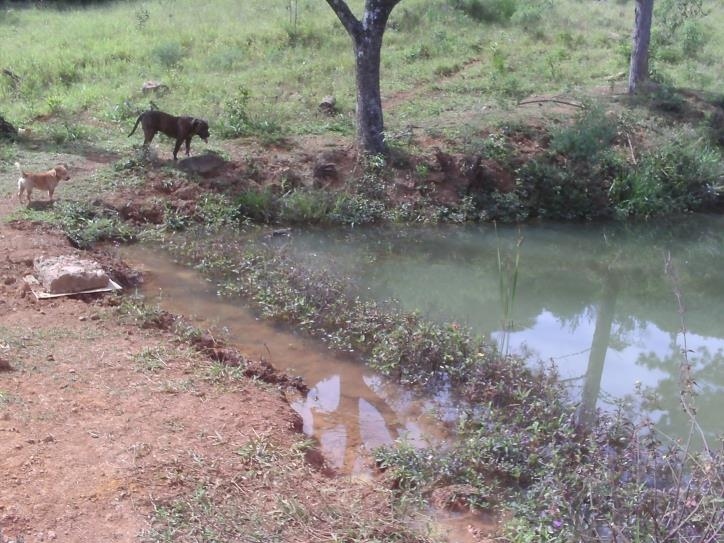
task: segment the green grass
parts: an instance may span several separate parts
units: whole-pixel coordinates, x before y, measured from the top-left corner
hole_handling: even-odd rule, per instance
[[[160,0],[146,2],[119,1],[86,8],[62,9],[16,7],[0,16],[0,41],[13,45],[3,48],[3,64],[21,79],[16,85],[9,77],[0,77],[0,99],[5,115],[17,125],[33,127],[57,143],[93,138],[112,129],[116,143],[123,148],[138,142],[122,141],[137,113],[153,102],[162,109],[209,118],[214,133],[228,131],[229,101],[241,89],[248,93],[247,115],[274,139],[285,134],[320,133],[340,124],[317,113],[317,103],[323,95],[335,94],[343,118],[352,119],[355,105],[354,72],[350,38],[325,2],[301,2],[296,26],[290,23],[287,2],[236,2],[224,0],[201,4],[191,0],[177,0],[172,7]],[[382,92],[390,131],[412,124],[427,126],[473,122],[530,94],[577,92],[608,87],[607,77],[625,70],[633,15],[632,2],[590,2],[584,6],[571,0],[555,3],[508,1],[505,7],[512,17],[471,16],[470,2],[419,0],[405,0],[393,11],[385,37],[382,60]],[[724,25],[724,6],[710,2],[708,17],[684,29],[673,43],[655,45],[655,72],[670,84],[719,92],[724,63],[724,37],[714,30]],[[142,95],[141,84],[149,78],[167,83],[171,91],[163,96]],[[361,0],[350,3],[356,14],[361,13]]]

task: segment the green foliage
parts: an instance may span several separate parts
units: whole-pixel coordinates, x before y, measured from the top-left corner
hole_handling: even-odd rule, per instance
[[[378,200],[370,199],[360,195],[352,195],[342,194],[336,198],[334,205],[329,213],[329,220],[333,223],[349,225],[358,225],[375,223],[382,220],[386,215],[386,209],[384,203]]]
[[[609,117],[601,107],[590,105],[582,110],[572,125],[561,128],[553,132],[550,147],[551,152],[558,153],[575,162],[596,161],[600,155],[610,148],[618,133],[618,125],[617,120]]]
[[[135,122],[138,116],[142,113],[143,109],[140,105],[133,102],[132,99],[127,98],[112,106],[108,111],[107,116],[115,122],[122,122],[131,119]]]
[[[335,196],[326,191],[310,189],[304,189],[302,190],[295,190],[285,194],[279,199],[279,219],[285,223],[302,223],[313,224],[325,221],[334,203]]]
[[[52,141],[57,144],[63,144],[81,141],[87,141],[90,136],[88,129],[84,126],[72,121],[64,120],[60,122],[51,124],[47,127],[48,133]]]
[[[91,248],[96,242],[113,240],[122,241],[131,241],[135,235],[134,230],[120,218],[114,210],[96,207],[87,203],[71,201],[59,201],[47,211],[37,212],[27,208],[20,212],[29,219],[46,221],[60,226],[73,245],[82,249]]]
[[[185,56],[184,48],[180,43],[173,41],[159,43],[152,51],[152,56],[163,66],[169,69],[178,67]]]
[[[511,23],[518,25],[529,31],[537,29],[544,18],[546,10],[550,10],[552,8],[550,0],[545,0],[541,2],[526,2],[516,7],[515,11],[511,17]]]
[[[246,87],[239,87],[236,93],[226,100],[225,107],[225,119],[222,126],[222,134],[227,137],[256,136],[265,144],[271,144],[280,142],[284,139],[281,125],[274,119],[272,113],[267,111],[264,119],[250,113],[251,93]]]
[[[451,5],[456,9],[461,10],[472,19],[479,22],[494,23],[503,23],[509,21],[514,14],[517,8],[517,0],[450,0]]]
[[[228,227],[238,227],[241,221],[240,206],[235,204],[226,196],[219,194],[210,193],[205,195],[197,202],[196,211],[205,225],[215,230]]]
[[[623,167],[623,161],[612,147],[619,133],[619,120],[609,117],[600,108],[589,106],[583,109],[573,124],[557,129],[552,135],[548,151],[524,163],[516,171],[516,196],[494,199],[496,208],[505,203],[516,216],[521,213],[520,206],[528,208],[523,215],[569,220],[598,218],[610,215],[608,188],[613,179]],[[488,214],[506,211],[504,207]]]
[[[688,142],[683,138],[668,142],[652,150],[640,158],[637,164],[621,174],[616,180],[611,190],[611,196],[618,214],[625,217],[632,215],[643,217],[681,213],[696,210],[706,209],[718,200],[724,175],[721,153],[698,141]]]
[[[243,192],[236,198],[235,202],[240,216],[245,217],[257,222],[270,223],[277,213],[277,203],[275,195],[269,190],[257,190],[251,189]]]
[[[656,13],[658,22],[661,26],[663,33],[669,36],[669,39],[673,39],[676,35],[677,30],[688,22],[693,21],[705,15],[704,0],[660,0],[656,5]]]

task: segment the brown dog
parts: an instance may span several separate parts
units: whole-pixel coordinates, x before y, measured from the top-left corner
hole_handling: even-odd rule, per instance
[[[209,130],[208,123],[202,119],[186,116],[177,117],[160,111],[150,110],[141,114],[138,118],[129,137],[134,133],[139,123],[141,123],[145,138],[144,141],[144,146],[148,145],[153,139],[155,135],[159,131],[168,136],[176,139],[173,155],[175,161],[177,158],[177,154],[181,146],[182,142],[185,142],[187,157],[190,153],[190,142],[193,136],[197,135],[202,138],[208,144]]]
[[[43,190],[48,192],[48,198],[52,201],[54,191],[60,181],[70,179],[66,164],[60,164],[45,172],[35,173],[27,172],[23,171],[19,163],[14,163],[22,175],[18,180],[18,191],[17,195],[19,200],[22,201],[22,195],[24,191],[27,195],[28,203],[32,202],[32,193],[33,189]]]

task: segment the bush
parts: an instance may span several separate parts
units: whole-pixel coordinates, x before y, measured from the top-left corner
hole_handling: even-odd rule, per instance
[[[249,112],[249,106],[251,99],[251,93],[246,87],[239,87],[236,93],[227,100],[224,108],[226,117],[222,124],[222,135],[226,137],[235,137],[254,136],[259,137],[262,143],[268,144],[277,143],[284,138],[281,125],[273,118],[258,119]]]
[[[281,197],[279,216],[282,221],[288,223],[319,223],[325,221],[333,204],[333,197],[329,192],[318,190],[295,190]]]
[[[166,42],[155,47],[152,52],[153,56],[164,66],[167,68],[173,68],[178,66],[181,62],[185,55],[182,45],[177,42]]]
[[[123,222],[115,211],[103,208],[98,208],[86,203],[69,201],[57,203],[53,209],[54,221],[59,223],[61,227],[74,246],[83,249],[91,248],[96,242],[113,240],[124,241],[129,241],[133,239],[135,234],[130,226]]]
[[[329,213],[329,218],[331,222],[349,225],[357,225],[374,223],[384,218],[385,214],[385,204],[377,200],[372,200],[360,195],[351,195],[343,194],[338,197]]]
[[[530,211],[530,215],[553,219],[574,220],[599,218],[610,214],[607,193],[607,185],[602,177],[601,172],[594,163],[589,167],[568,168],[544,157],[527,163],[517,171],[518,183],[518,191],[523,194],[521,198]]]
[[[515,13],[517,6],[516,0],[452,0],[451,4],[454,8],[463,12],[472,19],[479,22],[494,23],[503,23],[509,21]]]
[[[649,217],[657,215],[672,214],[705,209],[717,201],[724,172],[721,153],[700,142],[686,143],[684,136],[671,141],[641,157],[638,163],[616,179],[611,191],[611,197],[617,212],[621,217],[632,216]]]
[[[273,193],[269,190],[248,190],[241,193],[237,198],[235,203],[240,215],[257,222],[270,223],[277,214],[277,200]]]
[[[609,117],[600,106],[588,106],[583,109],[576,119],[573,125],[559,129],[553,133],[550,148],[552,152],[564,155],[569,159],[578,162],[586,162],[595,161],[601,153],[610,148],[614,142],[619,130],[618,121]]]

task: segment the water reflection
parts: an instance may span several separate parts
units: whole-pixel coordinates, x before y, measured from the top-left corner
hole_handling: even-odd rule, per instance
[[[265,358],[277,368],[302,377],[310,389],[305,397],[292,401],[292,406],[302,417],[305,434],[316,438],[328,463],[342,472],[361,475],[369,473],[369,451],[402,437],[414,445],[442,444],[449,434],[444,422],[452,420],[455,409],[448,391],[442,390],[432,398],[420,398],[379,376],[351,357],[330,351],[318,342],[271,325],[254,317],[240,301],[217,296],[214,286],[192,270],[176,264],[165,254],[136,246],[123,248],[123,258],[145,272],[144,295],[152,301],[157,301],[164,309],[191,318],[200,326],[226,330],[229,341],[250,357]],[[446,414],[441,420],[435,416],[440,413]]]
[[[611,342],[611,332],[614,319],[614,310],[620,287],[619,279],[615,273],[609,272],[604,275],[603,282],[604,287],[596,314],[596,323],[591,346],[589,353],[588,362],[584,379],[578,413],[578,424],[590,425],[593,421],[600,392],[606,354],[608,347]]]
[[[604,407],[623,398],[646,410],[665,430],[678,435],[685,433],[685,421],[679,410],[678,380],[684,342],[695,373],[698,414],[710,436],[724,430],[719,414],[724,407],[724,377],[721,364],[724,351],[724,216],[697,216],[673,224],[611,225],[528,225],[520,229],[488,226],[455,226],[310,232],[297,232],[285,243],[300,257],[319,267],[333,267],[353,278],[370,297],[380,300],[395,298],[408,310],[417,310],[432,319],[465,323],[482,335],[538,359],[555,361],[563,379],[571,383],[580,402],[580,416],[585,418],[596,405]],[[509,262],[519,261],[516,271],[504,266],[503,273],[518,273],[511,315],[506,316],[498,256]],[[680,291],[686,311],[680,316],[675,294]],[[676,272],[675,277],[664,270],[668,254]],[[636,392],[639,383],[648,393],[642,405]],[[506,317],[513,321],[512,330],[504,327]]]

